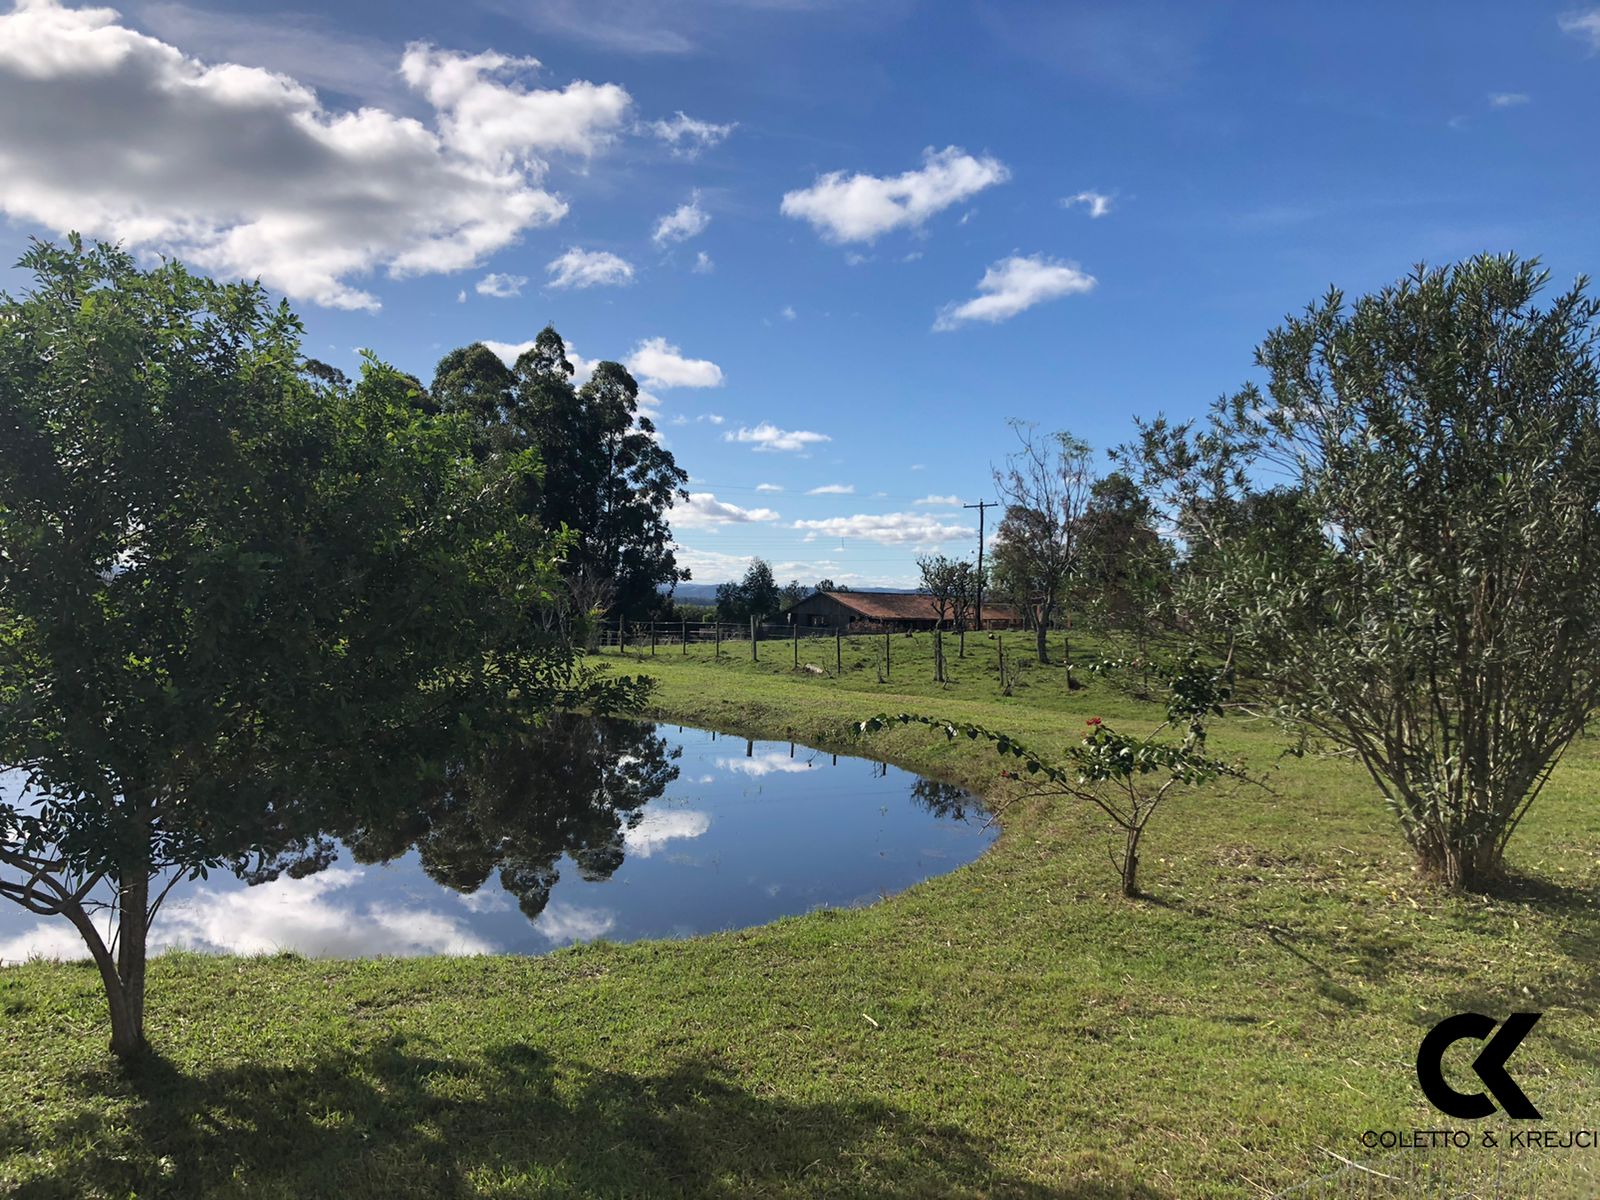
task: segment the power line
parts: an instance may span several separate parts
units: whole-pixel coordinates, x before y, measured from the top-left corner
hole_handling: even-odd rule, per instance
[[[964,504],[963,509],[976,508],[980,514],[977,569],[976,624],[977,630],[982,631],[982,606],[984,577],[983,564],[985,515],[987,507],[999,507],[998,503],[982,500],[976,504]]]

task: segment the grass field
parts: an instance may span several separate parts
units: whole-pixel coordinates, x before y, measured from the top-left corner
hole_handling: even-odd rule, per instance
[[[1007,801],[1001,839],[978,862],[867,909],[819,912],[760,928],[682,942],[587,946],[539,958],[325,962],[165,955],[150,971],[152,1060],[130,1077],[108,1061],[102,1003],[88,967],[36,963],[0,972],[0,1190],[27,1196],[816,1196],[1259,1197],[1359,1153],[1359,1131],[1446,1125],[1419,1097],[1412,1066],[1422,1033],[1449,1012],[1542,1009],[1546,1016],[1515,1057],[1516,1077],[1555,1128],[1594,1122],[1594,1076],[1600,1064],[1600,809],[1592,802],[1600,757],[1589,740],[1574,749],[1512,846],[1517,883],[1498,897],[1440,895],[1415,879],[1402,841],[1359,769],[1341,759],[1289,760],[1272,773],[1272,790],[1215,791],[1161,813],[1146,840],[1141,902],[1119,899],[1105,824],[1079,805],[1016,798],[991,750],[915,728],[854,740],[848,723],[882,710],[934,712],[1010,730],[1043,747],[1075,739],[1090,714],[1133,727],[1158,715],[1097,681],[1069,695],[1060,669],[1024,668],[1009,697],[1000,695],[989,640],[972,637],[948,687],[933,686],[926,637],[896,640],[889,682],[869,663],[882,647],[862,642],[842,678],[795,672],[785,643],[711,662],[709,646],[627,661],[657,678],[656,717],[876,755]],[[1272,768],[1281,744],[1270,730],[1223,724],[1215,746]],[[803,646],[808,661],[832,670],[832,641]]]

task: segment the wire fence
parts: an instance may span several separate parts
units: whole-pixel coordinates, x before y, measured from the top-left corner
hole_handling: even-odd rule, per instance
[[[929,670],[934,681],[947,680],[957,671],[990,675],[1002,692],[1008,689],[1038,645],[1035,631],[1014,628],[977,630],[919,629],[861,623],[840,627],[750,622],[636,621],[606,621],[599,629],[598,648],[602,652],[643,658],[671,654],[742,658],[835,677],[851,672],[874,672],[885,682],[908,669]],[[1070,662],[1071,631],[1046,631],[1051,650]]]

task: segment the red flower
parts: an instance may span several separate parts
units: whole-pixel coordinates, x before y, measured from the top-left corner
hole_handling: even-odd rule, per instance
[[[1103,723],[1101,718],[1097,717],[1091,717],[1085,723],[1091,726],[1098,726]]]

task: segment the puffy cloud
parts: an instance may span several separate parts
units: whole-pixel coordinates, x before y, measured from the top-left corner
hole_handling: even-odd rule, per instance
[[[782,486],[770,483],[764,482],[757,485],[756,492],[777,493],[785,491]]]
[[[603,251],[588,251],[578,248],[570,248],[546,266],[550,275],[549,286],[557,288],[586,288],[596,286],[619,286],[629,284],[634,276],[634,267],[618,255]]]
[[[913,502],[917,505],[927,506],[950,507],[959,506],[961,502],[960,498],[954,495],[943,495],[931,494]]]
[[[656,224],[652,236],[653,241],[659,246],[685,241],[701,234],[709,225],[711,217],[699,205],[698,194],[688,203],[681,205],[672,212],[661,217]]]
[[[1593,8],[1588,10],[1567,12],[1558,17],[1559,28],[1564,32],[1588,40],[1591,52],[1600,52],[1600,8]]]
[[[685,358],[677,346],[669,343],[662,336],[643,340],[637,345],[625,364],[632,373],[650,387],[666,389],[676,387],[707,388],[722,386],[724,373],[717,364],[708,360]]]
[[[974,157],[952,145],[943,150],[925,149],[922,168],[891,177],[833,172],[820,176],[811,187],[786,193],[779,209],[784,215],[808,221],[825,237],[835,242],[870,241],[896,228],[920,226],[931,216],[991,186],[1008,180],[1010,171],[994,157]]]
[[[728,772],[747,775],[759,778],[771,774],[798,774],[811,770],[813,765],[808,759],[792,759],[780,751],[765,751],[759,755],[735,758],[718,757],[715,761],[717,766]]]
[[[725,423],[726,418],[720,414],[707,412],[698,415],[695,419],[697,423],[708,423],[714,426],[720,426]]]
[[[715,269],[715,264],[709,255],[703,251],[699,251],[692,269],[695,273],[704,274],[712,273]]]
[[[522,288],[528,281],[526,276],[491,273],[479,280],[475,287],[476,293],[497,298],[512,298],[520,295]]]
[[[585,908],[559,901],[550,902],[533,924],[535,929],[551,942],[563,943],[593,940],[609,932],[616,925],[616,915],[609,910]]]
[[[673,551],[679,566],[688,568],[696,580],[701,582],[733,579],[742,576],[752,561],[753,555],[738,555],[698,549],[674,542]]]
[[[627,853],[642,858],[647,858],[670,841],[697,838],[709,830],[711,823],[710,814],[696,810],[658,809],[647,808],[638,823],[624,832],[624,845]]]
[[[812,445],[831,441],[830,435],[804,430],[784,430],[768,422],[762,422],[752,428],[742,427],[724,434],[724,440],[729,442],[751,444],[756,451],[803,451]]]
[[[667,144],[675,156],[692,159],[705,150],[716,146],[726,139],[736,127],[736,123],[719,124],[689,117],[680,110],[672,118],[650,122],[646,127],[647,131]]]
[[[930,514],[901,512],[882,514],[860,514],[816,520],[798,520],[792,528],[808,532],[807,540],[814,540],[818,537],[839,538],[851,537],[888,545],[933,545],[972,536],[974,531],[964,526],[947,523]]]
[[[822,495],[852,495],[855,491],[854,485],[840,484],[829,484],[815,487],[808,490],[806,494],[811,496]]]
[[[0,210],[17,219],[179,255],[214,273],[258,277],[295,298],[339,308],[377,309],[378,299],[350,281],[380,268],[393,277],[469,269],[531,228],[559,221],[568,205],[543,187],[549,153],[594,154],[620,129],[631,101],[621,86],[576,82],[559,89],[536,89],[525,82],[536,63],[490,53],[467,56],[418,44],[404,52],[400,76],[432,106],[431,125],[375,106],[344,113],[324,109],[313,89],[286,75],[233,63],[204,64],[174,46],[122,25],[111,8],[65,8],[54,0],[28,0],[0,18]]]
[[[686,501],[680,500],[672,506],[670,521],[674,526],[683,528],[712,527],[724,524],[773,521],[779,517],[778,512],[765,508],[745,509],[733,504],[720,501],[711,492],[691,492]]]
[[[1079,205],[1085,207],[1090,218],[1099,218],[1109,213],[1112,209],[1113,197],[1109,195],[1087,190],[1061,200],[1062,206],[1069,208]]]
[[[1074,264],[1035,255],[1008,257],[990,266],[978,284],[979,296],[965,302],[948,304],[937,316],[933,329],[943,331],[954,329],[965,321],[979,320],[994,323],[1004,321],[1041,302],[1071,294],[1087,292],[1098,282]]]

